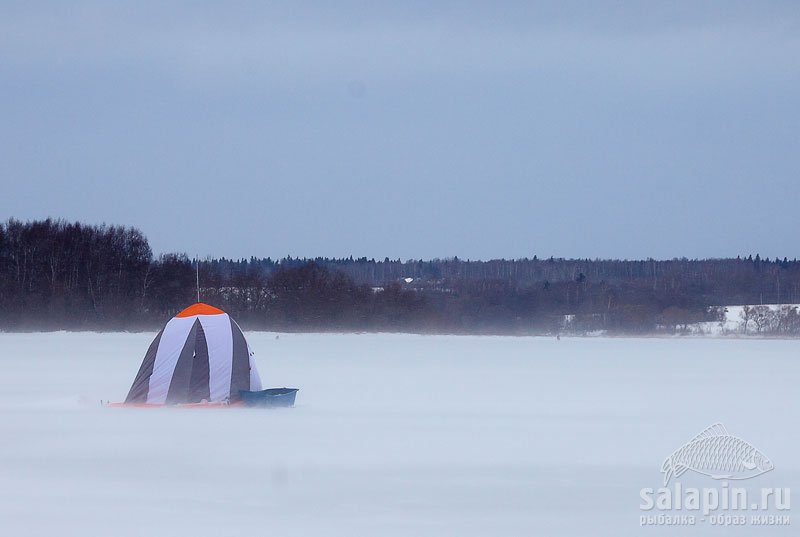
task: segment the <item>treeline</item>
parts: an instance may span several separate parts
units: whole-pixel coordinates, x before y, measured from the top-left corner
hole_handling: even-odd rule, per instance
[[[331,259],[223,259],[192,260],[181,254],[153,255],[146,238],[136,229],[117,226],[94,226],[49,219],[31,222],[12,220],[0,225],[0,330],[51,329],[153,329],[196,299],[196,276],[199,271],[202,300],[227,310],[246,328],[284,330],[383,330],[461,333],[543,333],[605,331],[620,333],[674,331],[691,323],[718,320],[721,312],[717,305],[800,303],[800,263],[795,259],[762,259],[758,254],[734,259],[638,261],[541,258],[482,261],[454,259],[419,260]],[[794,325],[781,325],[782,333],[795,333]]]
[[[783,305],[777,308],[764,305],[756,305],[754,306],[745,306],[739,314],[740,322],[740,329],[742,333],[749,333],[754,332],[760,334],[781,335],[800,334],[800,313],[797,306],[791,305]]]

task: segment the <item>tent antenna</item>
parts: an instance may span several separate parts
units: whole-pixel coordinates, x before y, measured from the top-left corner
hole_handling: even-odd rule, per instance
[[[199,265],[200,261],[198,258],[196,266],[196,279],[197,299],[198,304],[200,301],[200,297],[199,276]]]

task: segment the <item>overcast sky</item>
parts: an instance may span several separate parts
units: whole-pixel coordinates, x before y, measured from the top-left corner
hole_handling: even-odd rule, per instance
[[[506,258],[532,256],[655,258],[732,256],[760,252],[762,256],[800,256],[800,2],[521,2],[517,3],[427,2],[331,2],[327,8],[262,2],[61,2],[0,2],[0,218],[52,217],[136,226],[146,233],[155,252],[180,251],[202,256],[322,256]]]

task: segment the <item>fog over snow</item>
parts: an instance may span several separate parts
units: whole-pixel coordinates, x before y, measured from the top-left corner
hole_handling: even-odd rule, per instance
[[[34,333],[0,335],[0,431],[0,523],[4,534],[77,536],[362,535],[400,536],[483,535],[793,535],[789,528],[640,528],[639,489],[662,486],[661,464],[670,453],[713,422],[720,421],[768,455],[776,469],[749,481],[747,486],[800,488],[800,403],[795,395],[799,368],[796,341],[785,340],[474,337],[394,335],[247,334],[265,385],[300,387],[296,408],[275,410],[231,409],[209,410],[102,408],[99,400],[123,400],[153,334]],[[681,481],[692,483],[691,471]]]

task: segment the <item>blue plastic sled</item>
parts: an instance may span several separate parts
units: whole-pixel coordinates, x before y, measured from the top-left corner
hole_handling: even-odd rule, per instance
[[[257,391],[252,391],[240,390],[239,394],[244,405],[250,407],[259,407],[263,408],[272,407],[293,407],[298,389],[294,388],[283,388],[274,388]]]

